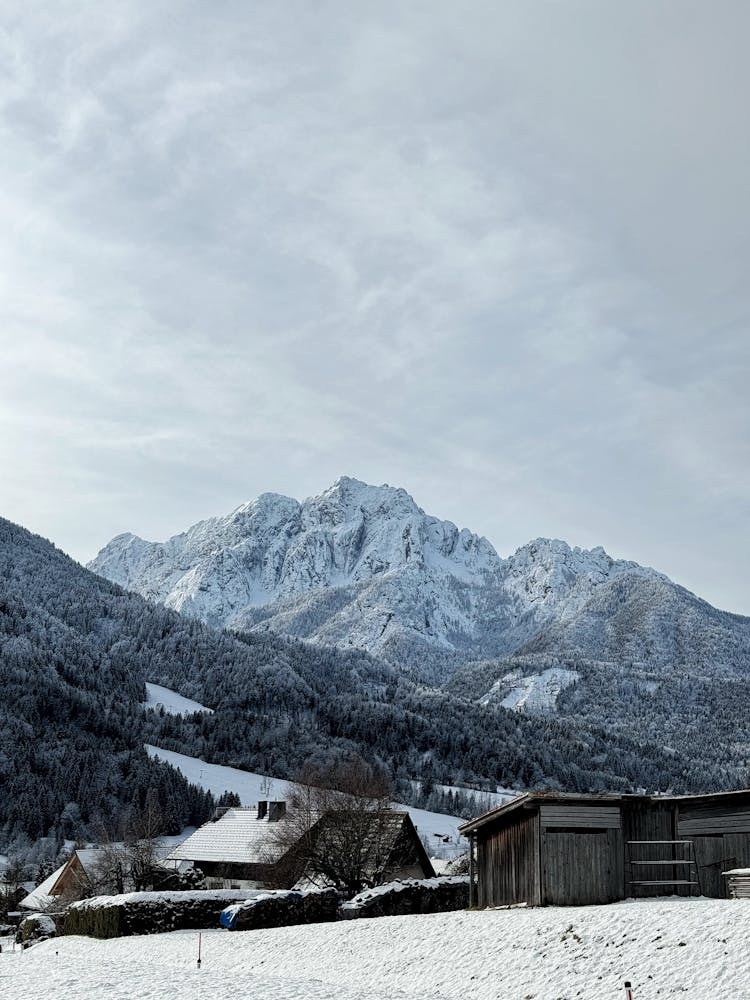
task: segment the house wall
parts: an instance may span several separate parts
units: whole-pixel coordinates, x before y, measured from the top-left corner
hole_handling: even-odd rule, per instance
[[[69,902],[78,900],[90,894],[89,880],[77,855],[73,854],[57,881],[51,890],[50,895],[63,899]]]
[[[478,905],[482,907],[527,902],[531,905],[538,905],[540,898],[538,832],[538,813],[525,814],[500,827],[492,828],[480,828],[477,832],[477,851]]]
[[[222,862],[197,861],[193,864],[204,876],[210,888],[278,888],[278,875],[273,866],[256,864],[245,864]]]

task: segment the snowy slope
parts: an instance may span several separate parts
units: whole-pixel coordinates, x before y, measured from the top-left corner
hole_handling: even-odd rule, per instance
[[[225,790],[238,793],[243,806],[251,806],[260,800],[283,799],[285,795],[286,782],[263,775],[219,765],[211,764],[196,758],[151,746],[146,746],[149,755],[166,761],[181,771],[190,782],[210,791],[217,799]],[[465,821],[459,818],[393,803],[397,808],[407,809],[420,835],[427,836],[442,856],[459,854],[466,850],[466,841],[458,834],[458,826]],[[444,843],[446,837],[450,843]]]
[[[205,712],[211,714],[213,709],[208,708],[193,700],[185,697],[163,686],[147,682],[145,686],[147,691],[146,707],[156,709],[163,708],[167,714],[182,715],[191,714],[195,712]]]
[[[53,997],[57,1000],[166,1000],[175,996],[185,1000],[245,996],[260,1000],[568,1000],[612,1000],[625,997],[624,980],[632,981],[634,1000],[694,997],[704,1000],[746,1000],[750,995],[750,907],[742,902],[717,900],[646,900],[603,906],[477,911],[384,918],[241,932],[203,931],[201,969],[196,968],[198,932],[182,932],[102,941],[69,936],[37,945],[22,954],[5,948],[0,956],[0,994],[19,1000]]]
[[[642,608],[631,623],[638,648],[649,646],[667,662],[672,606],[693,597],[656,571],[609,557],[601,547],[587,552],[558,540],[536,539],[503,560],[487,540],[426,514],[402,488],[377,487],[344,477],[321,495],[303,502],[267,493],[225,516],[203,521],[163,543],[150,543],[127,533],[114,538],[98,555],[89,567],[117,583],[213,625],[247,629],[266,629],[330,644],[359,646],[396,662],[445,674],[469,659],[502,658],[543,639],[548,630],[567,630],[577,653],[589,658],[588,640],[601,642],[601,607],[615,612],[623,601]],[[750,647],[750,624],[737,616],[727,616],[729,632],[742,629]],[[643,595],[657,594],[654,608]],[[701,601],[704,615],[714,610]]]

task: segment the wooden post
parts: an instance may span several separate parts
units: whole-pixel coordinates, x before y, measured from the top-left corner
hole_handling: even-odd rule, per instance
[[[198,951],[197,967],[200,971],[201,965],[201,951],[202,935],[200,932],[199,934]]]
[[[477,905],[476,899],[475,882],[475,861],[474,857],[475,839],[475,833],[471,833],[469,837],[469,907],[471,908]]]

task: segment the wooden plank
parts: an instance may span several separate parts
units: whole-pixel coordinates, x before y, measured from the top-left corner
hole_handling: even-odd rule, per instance
[[[678,836],[693,837],[697,835],[721,835],[727,833],[750,833],[750,813],[724,817],[704,817],[692,819],[678,818]]]
[[[636,860],[658,860],[663,857],[686,859],[687,855],[681,852],[688,850],[688,845],[675,845],[674,817],[675,811],[672,804],[636,801],[623,801],[622,813],[624,838],[628,843],[630,862],[626,870],[626,889],[638,875],[638,866],[631,863]],[[655,865],[648,869],[655,882],[674,877],[674,869],[668,865]],[[639,896],[651,897],[665,894],[666,890],[660,886],[641,886],[638,891]],[[687,888],[678,888],[678,892],[689,892]],[[675,889],[670,889],[670,894],[674,893]]]
[[[620,807],[598,807],[563,805],[542,805],[539,811],[541,826],[546,827],[573,828],[604,829],[610,828],[617,829],[621,827]]]
[[[631,885],[652,886],[695,886],[699,885],[698,881],[681,879],[681,880],[674,879],[658,880],[653,881],[641,880],[632,880]]]
[[[633,860],[630,861],[632,865],[648,866],[677,865],[692,865],[693,861],[689,860],[668,859],[656,860]]]
[[[520,902],[538,903],[538,854],[536,846],[536,815],[522,814],[513,822],[499,828],[480,828],[476,831],[477,847],[478,906],[494,906]]]

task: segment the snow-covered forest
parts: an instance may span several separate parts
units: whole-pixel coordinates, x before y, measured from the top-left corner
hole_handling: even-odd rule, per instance
[[[0,525],[0,718],[0,766],[5,794],[0,801],[0,839],[5,846],[20,838],[91,836],[96,825],[114,825],[124,810],[156,788],[169,833],[205,817],[213,804],[209,796],[189,786],[179,774],[146,756],[143,743],[279,777],[288,778],[305,761],[356,752],[389,772],[399,799],[439,811],[470,812],[473,802],[439,786],[564,788],[568,790],[721,789],[746,784],[746,749],[750,742],[747,693],[738,679],[701,671],[634,676],[626,663],[594,665],[574,659],[567,664],[587,680],[560,693],[560,712],[535,715],[511,711],[479,696],[497,672],[507,673],[509,664],[467,667],[461,690],[426,686],[390,663],[357,649],[344,650],[263,633],[229,634],[150,603],[85,570],[46,541],[4,520]],[[182,715],[144,709],[146,681],[164,685],[215,710]],[[517,660],[519,671],[539,670],[550,654],[541,653],[531,661]]]

